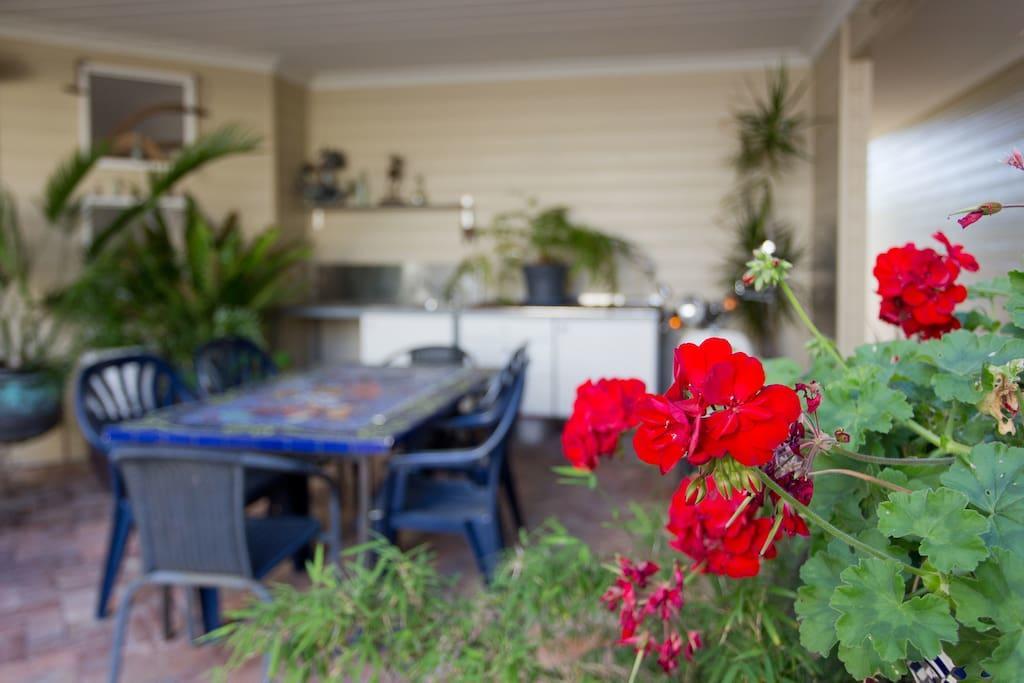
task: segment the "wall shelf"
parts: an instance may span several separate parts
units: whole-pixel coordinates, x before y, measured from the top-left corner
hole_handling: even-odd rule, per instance
[[[378,205],[360,206],[335,203],[327,203],[305,202],[308,209],[336,212],[376,212],[399,211],[456,211],[465,208],[459,203],[450,203],[419,205]]]
[[[459,212],[458,226],[467,233],[475,228],[476,220],[473,197],[469,195],[463,195],[458,202],[418,205],[407,204],[403,205],[376,205],[362,206],[328,202],[321,203],[306,201],[305,205],[312,213],[312,227],[314,231],[322,230],[325,225],[325,212],[340,213],[345,213],[426,212]]]

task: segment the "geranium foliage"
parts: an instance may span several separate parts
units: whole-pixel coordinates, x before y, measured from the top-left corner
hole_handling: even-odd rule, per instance
[[[765,369],[759,360],[733,351],[724,339],[684,345],[675,354],[675,382],[665,394],[644,396],[635,402],[635,455],[663,472],[682,466],[688,473],[665,511],[671,546],[691,559],[691,573],[716,574],[739,579],[756,575],[775,557],[791,551],[784,539],[811,531],[810,554],[802,568],[794,606],[803,647],[821,656],[837,655],[853,679],[898,679],[940,661],[963,680],[1019,681],[1024,667],[1024,441],[1020,412],[1024,367],[1024,270],[966,287],[958,281],[963,272],[980,269],[975,257],[938,231],[942,252],[910,243],[879,254],[875,268],[882,320],[894,324],[902,339],[860,346],[848,358],[813,325],[788,283],[791,265],[769,254],[755,252],[746,281],[756,288],[773,287],[788,301],[811,333],[812,366],[802,373],[788,361]],[[991,202],[956,213],[963,228],[1010,206]],[[1019,152],[1006,162],[1014,169],[1024,170]]]

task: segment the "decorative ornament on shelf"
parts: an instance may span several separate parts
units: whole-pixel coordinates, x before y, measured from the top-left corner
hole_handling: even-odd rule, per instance
[[[380,206],[396,207],[405,206],[406,202],[402,199],[401,192],[401,186],[405,173],[405,161],[403,157],[396,154],[391,154],[387,173],[388,183],[388,194],[380,202]]]
[[[345,202],[348,193],[341,183],[340,175],[347,165],[347,160],[345,154],[339,150],[325,148],[320,151],[317,163],[306,162],[301,168],[300,185],[303,198],[308,202],[328,204],[332,203],[341,204]]]
[[[411,202],[412,206],[423,207],[428,204],[428,197],[425,185],[425,180],[423,174],[416,174],[415,179],[415,189]]]

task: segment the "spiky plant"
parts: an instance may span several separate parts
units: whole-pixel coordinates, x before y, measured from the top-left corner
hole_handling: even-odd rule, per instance
[[[722,282],[730,291],[743,288],[740,281],[752,252],[769,239],[775,244],[777,254],[793,263],[800,255],[790,227],[774,218],[774,185],[798,161],[807,159],[806,132],[811,122],[807,116],[795,110],[806,91],[804,83],[792,85],[786,67],[781,65],[776,69],[767,73],[765,91],[754,94],[750,107],[734,114],[734,121],[738,135],[739,149],[732,161],[738,175],[736,189],[726,203],[735,232],[734,246],[723,267]],[[753,334],[763,352],[771,353],[780,323],[790,314],[785,300],[772,296],[771,291],[761,296],[751,296],[743,291],[738,308],[738,314],[745,327]]]

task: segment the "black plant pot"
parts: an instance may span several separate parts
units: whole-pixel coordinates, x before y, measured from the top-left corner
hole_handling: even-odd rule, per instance
[[[567,281],[568,269],[566,265],[559,263],[538,263],[523,266],[527,292],[526,305],[561,305],[567,303]]]
[[[15,443],[39,436],[50,430],[60,421],[62,410],[62,384],[58,374],[44,370],[10,370],[0,368],[0,443]]]

